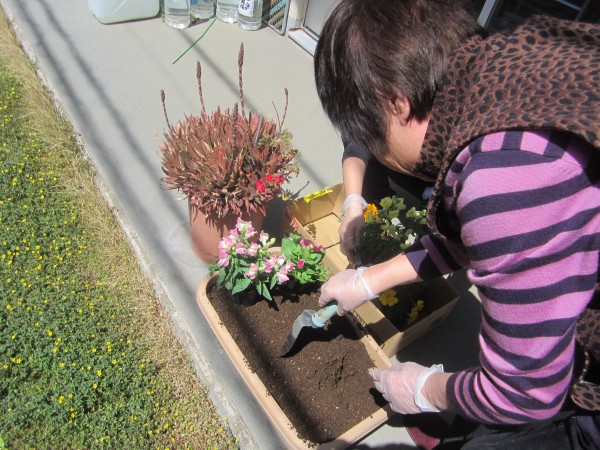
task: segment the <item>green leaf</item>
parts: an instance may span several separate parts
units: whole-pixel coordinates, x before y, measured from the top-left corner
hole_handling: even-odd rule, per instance
[[[262,282],[257,285],[257,289],[258,293],[264,297],[268,300],[272,301],[272,298],[269,291],[265,285]]]
[[[239,292],[243,291],[249,287],[252,281],[248,278],[243,278],[245,279],[238,280],[235,286],[231,291],[232,294],[235,294]]]
[[[384,197],[380,202],[381,207],[385,209],[389,208],[391,206],[392,202],[392,198],[388,197]]]

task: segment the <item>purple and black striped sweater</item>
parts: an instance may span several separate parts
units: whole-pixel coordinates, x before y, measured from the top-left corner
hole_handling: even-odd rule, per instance
[[[447,390],[449,400],[456,412],[473,420],[496,424],[513,424],[544,420],[554,415],[562,405],[571,381],[576,320],[591,298],[597,278],[600,250],[600,167],[596,150],[588,144],[565,134],[553,132],[497,132],[478,139],[459,153],[446,177],[444,189],[444,210],[451,226],[459,235],[463,245],[457,246],[426,236],[406,251],[409,261],[424,280],[466,267],[469,280],[477,287],[482,306],[482,324],[480,332],[480,367],[457,372],[450,379]]]

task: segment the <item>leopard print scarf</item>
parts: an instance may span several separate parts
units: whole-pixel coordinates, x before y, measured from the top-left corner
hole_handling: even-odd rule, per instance
[[[427,224],[433,234],[442,239],[452,238],[444,224],[441,209],[441,191],[447,171],[458,152],[474,139],[496,131],[509,130],[556,129],[573,133],[600,149],[600,25],[569,22],[549,17],[537,16],[530,19],[512,33],[498,34],[484,40],[479,36],[474,36],[451,57],[443,84],[436,96],[420,159],[412,172],[436,180],[428,209]]]
[[[496,131],[511,130],[555,129],[571,133],[585,140],[600,150],[600,26],[538,16],[530,19],[512,33],[498,34],[484,40],[479,36],[473,37],[451,58],[443,85],[437,94],[419,161],[413,171],[436,181],[428,207],[427,224],[431,232],[441,239],[457,240],[445,223],[441,203],[444,180],[452,162],[459,152],[474,139]],[[576,335],[577,353],[570,399],[579,409],[600,412],[600,313],[598,294],[578,321]]]

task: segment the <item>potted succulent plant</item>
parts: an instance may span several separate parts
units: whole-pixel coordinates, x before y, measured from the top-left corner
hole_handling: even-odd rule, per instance
[[[222,111],[220,107],[208,114],[204,103],[201,78],[201,63],[197,63],[197,78],[201,110],[199,115],[188,115],[174,125],[170,123],[165,106],[165,92],[160,91],[167,128],[160,146],[163,173],[162,184],[163,189],[177,189],[188,199],[192,250],[204,261],[210,262],[218,256],[217,244],[224,235],[235,226],[238,217],[251,221],[260,229],[268,204],[276,198],[287,194],[283,186],[291,177],[300,173],[297,161],[298,151],[292,145],[290,132],[283,128],[288,106],[288,93],[285,89],[286,103],[282,121],[278,124],[258,113],[245,111],[242,75],[243,71],[244,48],[242,43],[239,50],[238,63],[240,104]]]
[[[317,309],[320,284],[325,281],[329,271],[322,265],[325,249],[293,233],[283,238],[280,247],[274,247],[275,240],[263,232],[258,233],[249,222],[238,220],[236,227],[219,243],[219,258],[211,264],[211,272],[201,282],[197,292],[197,303],[222,346],[284,443],[286,449],[342,449],[364,436],[387,420],[392,413],[375,390],[368,374],[369,367],[390,367],[390,360],[351,315],[333,317],[324,329],[309,328],[300,332],[295,350],[283,356],[282,349],[297,317],[306,309]],[[295,285],[308,286],[305,290],[297,290]]]

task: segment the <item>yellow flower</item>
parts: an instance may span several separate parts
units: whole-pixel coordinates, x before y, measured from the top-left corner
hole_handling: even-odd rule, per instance
[[[407,320],[407,325],[410,325],[414,323],[417,319],[421,311],[423,310],[424,306],[424,301],[422,300],[418,300],[415,306],[413,307]]]
[[[368,220],[370,216],[375,219],[378,217],[378,212],[377,208],[375,204],[368,204],[366,208],[363,213],[364,215],[365,220]]]
[[[399,300],[396,296],[396,291],[392,289],[389,289],[380,294],[379,299],[379,300],[382,305],[388,306],[392,306],[399,302]]]

